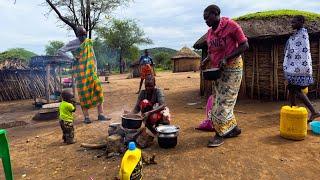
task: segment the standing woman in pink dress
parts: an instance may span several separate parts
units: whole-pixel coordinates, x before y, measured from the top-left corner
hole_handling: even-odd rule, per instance
[[[208,147],[217,147],[223,144],[225,138],[230,138],[235,137],[241,134],[241,130],[238,126],[234,113],[234,109],[241,83],[243,71],[243,64],[241,54],[249,48],[248,41],[241,28],[236,22],[226,17],[220,17],[220,8],[215,5],[209,5],[204,11],[204,19],[210,28],[207,34],[208,56],[202,63],[202,67],[203,69],[210,60],[211,64],[211,68],[221,68],[221,77],[213,82],[213,92],[215,103],[212,109],[212,121],[216,132],[214,136],[209,140]]]

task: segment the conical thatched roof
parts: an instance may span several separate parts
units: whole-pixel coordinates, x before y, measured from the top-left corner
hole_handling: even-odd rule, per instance
[[[264,38],[270,38],[272,37],[288,35],[293,33],[291,26],[292,17],[296,15],[302,15],[306,17],[306,21],[305,25],[308,30],[309,34],[320,34],[320,14],[302,11],[290,10],[277,10],[271,11],[259,12],[242,16],[234,19],[237,21],[242,28],[245,34],[249,39]],[[205,45],[205,39],[206,35],[204,35],[194,44],[194,48],[199,49]]]
[[[177,59],[183,59],[181,58],[187,59],[191,59],[200,58],[200,57],[197,53],[193,51],[189,48],[187,47],[183,47],[181,50],[176,53],[176,55],[171,58],[172,60]]]

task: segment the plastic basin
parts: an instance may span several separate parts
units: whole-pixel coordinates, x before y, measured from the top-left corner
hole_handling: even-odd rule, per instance
[[[313,133],[318,134],[320,135],[320,121],[314,121],[310,123],[310,126]]]

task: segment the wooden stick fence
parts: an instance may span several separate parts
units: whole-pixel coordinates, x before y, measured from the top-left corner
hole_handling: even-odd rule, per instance
[[[45,84],[44,79],[45,75],[45,71],[41,70],[10,70],[4,69],[6,70],[0,70],[0,102],[5,101],[17,100],[26,99],[30,99],[36,97],[41,97],[45,96]],[[55,76],[51,76],[49,87],[50,93],[53,93],[55,87],[59,86],[59,80]]]

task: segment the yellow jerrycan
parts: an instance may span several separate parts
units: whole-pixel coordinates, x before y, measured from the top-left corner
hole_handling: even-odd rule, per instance
[[[284,106],[281,108],[280,119],[280,136],[287,139],[296,140],[302,140],[306,137],[307,133],[307,124],[308,112],[306,108],[302,107],[292,106],[294,107],[288,106]]]
[[[130,142],[128,146],[128,149],[124,155],[122,159],[119,175],[120,176],[120,180],[141,180],[142,178],[142,155],[141,150],[137,148],[134,142]]]
[[[306,88],[301,90],[303,94],[304,93],[306,95],[307,95],[309,90],[308,91],[308,87],[306,87]]]

